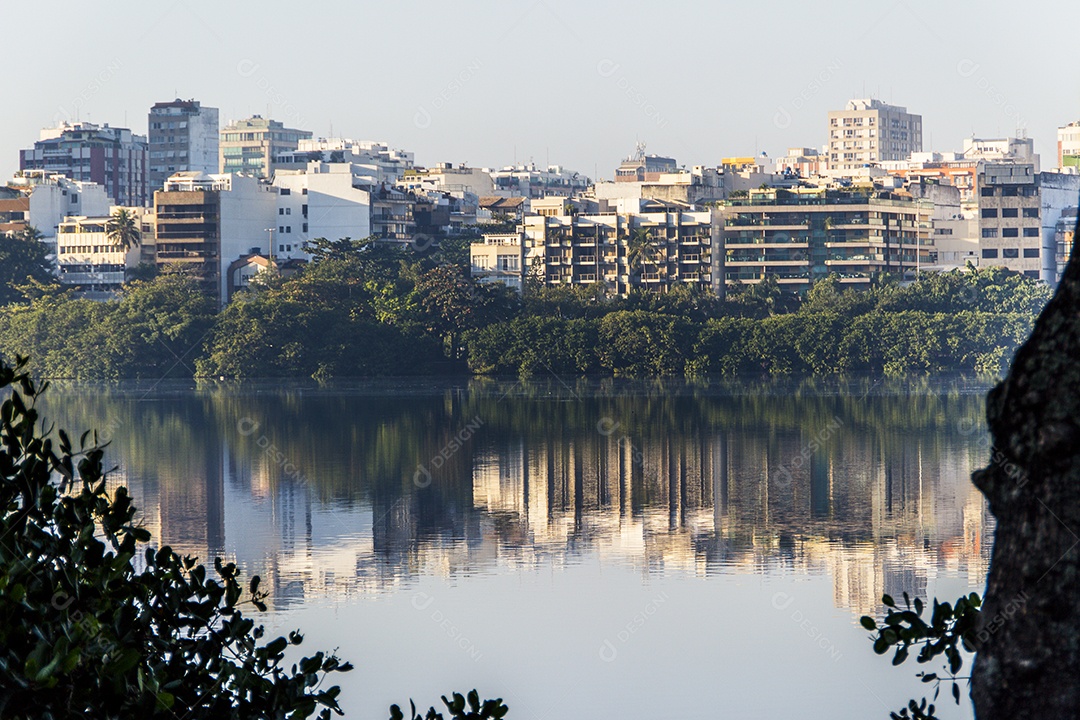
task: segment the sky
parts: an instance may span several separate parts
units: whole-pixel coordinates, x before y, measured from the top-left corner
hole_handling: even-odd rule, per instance
[[[18,149],[32,146],[41,128],[76,119],[127,127],[145,135],[150,105],[179,97],[219,108],[223,122],[261,114],[322,136],[377,140],[414,153],[418,165],[449,162],[496,168],[518,161],[560,165],[593,177],[611,178],[618,163],[644,141],[647,152],[675,157],[680,165],[717,165],[723,157],[761,153],[780,157],[788,147],[819,147],[825,142],[826,113],[854,97],[876,97],[924,116],[924,150],[959,151],[965,137],[1001,137],[1021,131],[1033,138],[1046,170],[1056,165],[1056,127],[1080,119],[1080,64],[1070,28],[1080,17],[1076,0],[1034,0],[1021,4],[999,0],[775,0],[771,2],[597,0],[329,1],[240,3],[202,0],[20,3],[0,0],[0,53],[6,62],[0,81],[0,179],[18,170]]]

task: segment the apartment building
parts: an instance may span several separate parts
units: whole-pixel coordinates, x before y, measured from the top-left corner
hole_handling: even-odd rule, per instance
[[[312,138],[310,131],[287,128],[280,122],[256,116],[231,123],[220,130],[219,153],[219,167],[221,173],[240,173],[268,179],[273,176],[276,158],[280,155],[296,150],[301,140]]]
[[[381,183],[394,183],[403,177],[406,172],[414,168],[414,154],[400,149],[393,149],[387,143],[372,141],[358,141],[346,138],[321,138],[317,139],[301,139],[296,149],[279,154],[275,160],[275,167],[280,170],[305,170],[309,162],[347,163],[353,166],[352,171],[356,177],[365,179],[365,184],[373,187]]]
[[[178,98],[173,101],[156,103],[151,108],[148,117],[149,163],[147,175],[151,192],[161,189],[165,181],[176,172],[195,171],[211,174],[217,173],[219,169],[219,112],[217,108],[208,107],[193,99],[184,101]]]
[[[113,127],[85,122],[77,122],[73,124],[63,123],[57,127],[43,129],[33,147],[20,151],[20,171],[40,170],[49,175],[61,175],[73,180],[96,183],[104,187],[109,197],[116,203],[126,206],[146,206],[149,200],[147,177],[148,156],[146,136],[134,135],[130,129]]]
[[[661,174],[672,173],[678,171],[675,159],[667,157],[645,153],[645,147],[644,143],[639,143],[633,155],[625,159],[615,171],[615,182],[655,182]]]
[[[310,162],[304,170],[277,170],[272,183],[277,192],[277,218],[271,251],[276,258],[307,258],[302,246],[310,239],[321,238],[336,240],[346,237],[358,239],[372,235],[372,195],[364,179],[353,174],[354,167],[349,163]]]
[[[876,99],[853,99],[848,102],[844,110],[829,111],[827,131],[829,168],[833,170],[848,171],[880,162],[906,160],[911,154],[922,150],[922,117],[908,112],[905,107],[886,104]]]
[[[834,273],[842,284],[866,288],[873,278],[883,273],[909,277],[931,261],[931,203],[903,193],[877,190],[849,190],[821,187],[786,190],[775,188],[751,190],[746,196],[725,201],[721,206],[721,271],[727,283],[754,284],[772,275],[787,290],[804,292],[817,280]]]
[[[495,187],[491,176],[485,169],[468,167],[462,164],[456,166],[451,163],[437,163],[433,168],[415,168],[405,171],[404,175],[394,184],[398,187],[408,191],[417,191],[468,192],[478,197],[495,195]]]
[[[1075,206],[1080,192],[1080,175],[1069,173],[1037,172],[1037,165],[1029,163],[988,163],[981,167],[978,177],[978,195],[977,214],[980,230],[980,265],[1005,267],[1051,284],[1056,283],[1060,273],[1057,231],[1059,223],[1068,208]]]
[[[627,294],[633,286],[664,293],[676,284],[691,284],[719,291],[719,281],[713,249],[717,231],[713,210],[695,211],[686,206],[645,200],[632,211],[585,214],[553,209],[547,214],[526,215],[519,234],[485,236],[485,240],[472,245],[473,270],[482,281],[505,281],[516,272],[518,277],[511,284],[518,288],[530,272],[549,285],[577,285],[602,283],[610,293]],[[515,255],[521,268],[514,271]]]
[[[471,275],[480,283],[494,283],[501,282],[520,293],[522,292],[526,266],[524,232],[485,234],[481,242],[472,243],[470,247]]]
[[[64,286],[76,289],[78,296],[90,299],[101,300],[115,297],[123,284],[127,269],[138,265],[140,257],[140,245],[125,249],[117,245],[108,237],[107,226],[111,215],[120,208],[114,206],[107,215],[96,217],[79,216],[66,218],[58,227],[57,242],[57,266],[59,281]],[[141,226],[148,208],[123,208],[136,217],[136,222]]]
[[[248,176],[229,174],[210,175],[197,172],[176,173],[166,181],[164,189],[154,193],[155,229],[153,243],[144,255],[163,267],[176,263],[203,278],[209,292],[223,304],[228,300],[228,268],[232,261],[243,255],[266,252],[273,240],[278,218],[277,189]]]
[[[589,178],[579,173],[570,171],[558,165],[549,165],[546,169],[538,168],[534,163],[510,165],[490,172],[494,186],[494,194],[504,197],[542,198],[550,195],[567,197],[586,190],[591,183]]]
[[[73,180],[63,175],[49,173],[43,170],[20,170],[9,183],[9,188],[14,188],[27,197],[26,224],[35,228],[41,233],[43,242],[55,246],[59,225],[67,216],[103,216],[108,214],[113,204],[104,187],[94,182]]]

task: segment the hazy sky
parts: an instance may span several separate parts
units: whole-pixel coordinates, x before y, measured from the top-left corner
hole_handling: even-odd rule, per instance
[[[508,0],[473,2],[228,2],[203,0],[41,3],[0,0],[0,50],[6,62],[0,81],[0,179],[18,168],[18,149],[31,146],[41,128],[67,118],[126,126],[145,134],[148,108],[156,101],[193,98],[220,109],[222,122],[258,113],[322,135],[378,140],[415,152],[419,165],[445,161],[490,167],[531,160],[610,178],[617,163],[642,139],[651,153],[674,156],[681,165],[716,164],[725,156],[765,151],[777,157],[789,146],[821,146],[825,141],[825,114],[853,97],[875,96],[923,115],[926,149],[959,150],[965,136],[1000,137],[1022,127],[1034,138],[1046,169],[1055,165],[1055,127],[1080,118],[1080,63],[1071,28],[1080,18],[1077,1],[870,0],[743,2]]]

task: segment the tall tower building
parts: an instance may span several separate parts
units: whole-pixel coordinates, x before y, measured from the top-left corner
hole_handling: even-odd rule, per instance
[[[272,175],[276,158],[281,154],[296,151],[300,140],[312,138],[312,132],[283,127],[282,123],[256,115],[248,119],[237,121],[221,129],[220,136],[220,173],[243,173],[269,179]]]
[[[218,170],[219,154],[219,113],[217,108],[203,107],[198,101],[177,99],[170,102],[157,103],[151,108],[148,118],[149,162],[148,179],[151,192],[162,189],[164,183],[174,172],[196,171],[214,175]]]
[[[922,116],[909,113],[905,107],[890,105],[875,99],[853,99],[848,102],[844,110],[828,112],[828,161],[830,169],[853,170],[867,165],[888,161],[906,160],[914,152],[922,152]]]
[[[93,182],[104,186],[106,192],[119,206],[144,206],[148,204],[147,165],[147,142],[144,136],[134,135],[130,129],[111,127],[107,124],[101,126],[87,122],[77,122],[73,124],[61,123],[59,127],[43,129],[33,148],[20,150],[20,171],[43,170],[48,174],[63,175],[73,180]]]

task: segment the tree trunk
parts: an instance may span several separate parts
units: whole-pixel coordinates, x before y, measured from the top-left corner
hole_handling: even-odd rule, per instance
[[[994,444],[989,465],[972,477],[977,487],[987,496],[997,524],[972,680],[972,697],[979,720],[1080,717],[1080,256],[1075,240],[1071,259],[1059,289],[1037,320],[1031,337],[1018,352],[1007,378],[988,394],[987,417]]]

